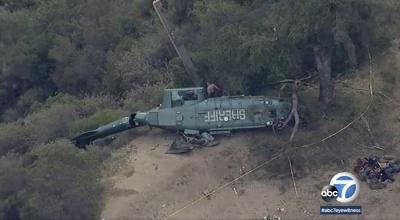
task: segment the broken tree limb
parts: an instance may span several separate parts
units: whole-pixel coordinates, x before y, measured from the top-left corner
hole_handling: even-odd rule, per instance
[[[293,139],[295,134],[297,133],[298,128],[300,120],[299,115],[297,109],[297,95],[294,94],[295,97],[296,95],[296,106],[292,108],[295,108],[294,112],[293,110],[293,115],[295,122],[294,126],[292,130],[291,136],[290,137],[289,142],[292,142]]]
[[[298,199],[298,194],[296,185],[295,181],[294,176],[292,165],[290,158],[289,156],[288,159],[289,163],[292,179],[294,188],[296,196]]]
[[[286,83],[282,85],[279,90],[279,94],[278,97],[282,97],[281,96],[282,91],[286,88],[287,84]]]
[[[285,87],[287,83],[288,84],[294,83],[295,81],[299,81],[304,82],[302,81],[310,80],[316,76],[317,76],[317,74],[310,72],[309,75],[306,76],[296,80],[294,79],[286,79],[269,83],[267,83],[253,87],[250,88],[253,89],[261,89],[266,87],[278,85],[283,84],[283,87]],[[283,89],[281,86],[281,90]]]
[[[282,125],[278,127],[278,129],[282,129],[287,126],[290,121],[291,121],[293,117],[295,122],[291,135],[289,139],[289,142],[292,142],[293,139],[296,133],[297,133],[298,127],[300,123],[300,118],[298,112],[298,101],[297,90],[299,86],[300,88],[301,82],[302,81],[296,80],[295,80],[293,84],[292,99],[292,108],[290,113],[286,119],[282,124]]]
[[[372,146],[366,146],[368,145],[358,143],[358,145],[362,147],[371,149],[375,149],[383,151],[385,151],[385,149],[383,147],[375,146],[376,145]]]

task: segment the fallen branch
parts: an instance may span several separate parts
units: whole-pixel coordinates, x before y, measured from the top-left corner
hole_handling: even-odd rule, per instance
[[[385,149],[381,147],[375,146],[370,147],[373,148],[380,150],[385,151]]]
[[[299,116],[297,108],[298,106],[298,98],[296,93],[293,93],[292,96],[292,108],[293,116],[295,120],[295,124],[292,131],[289,141],[290,142],[292,142],[293,139],[295,134],[297,133],[298,128],[300,119]]]
[[[288,157],[289,164],[292,178],[293,184],[295,190],[296,198],[298,198],[298,194],[296,184],[295,182],[293,170],[290,158]]]
[[[373,146],[369,146],[362,144],[358,144],[363,147],[372,149],[376,149],[380,150],[385,151],[385,149],[381,147],[375,145]]]

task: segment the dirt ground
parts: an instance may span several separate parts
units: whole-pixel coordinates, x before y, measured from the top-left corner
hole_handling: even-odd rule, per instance
[[[212,148],[205,148],[193,151],[190,155],[172,155],[164,154],[171,134],[155,128],[149,135],[137,138],[129,147],[136,151],[126,164],[125,169],[111,177],[114,183],[108,194],[108,198],[102,215],[103,219],[163,219],[201,196],[202,192],[207,192],[231,180],[251,168],[246,165],[249,155],[251,132],[241,133],[234,136],[222,138],[220,145]],[[345,171],[352,171],[348,168],[339,170],[335,169],[318,173],[313,173],[305,178],[295,180],[299,196],[297,199],[291,181],[285,181],[275,178],[258,180],[250,177],[246,177],[237,183],[227,186],[210,197],[206,198],[174,215],[169,219],[262,219],[266,216],[275,214],[283,219],[336,219],[319,216],[319,206],[326,204],[320,197],[320,189],[328,183],[335,173]],[[400,200],[400,181],[396,181],[384,189],[376,191],[369,189],[365,183],[361,183],[360,195],[353,204],[362,205],[363,209],[363,215],[353,217],[353,219],[396,219],[400,214],[400,210],[396,208]],[[286,185],[287,190],[282,193],[281,184]],[[130,168],[134,168],[134,172],[125,172]],[[351,218],[347,215],[345,219]]]
[[[358,216],[320,216],[319,211],[320,205],[330,205],[321,199],[320,194],[322,187],[328,184],[331,178],[337,173],[346,171],[351,172],[357,158],[373,154],[380,155],[389,154],[400,157],[399,143],[400,121],[400,106],[381,98],[375,103],[371,112],[367,116],[373,132],[370,136],[363,124],[358,122],[342,134],[332,140],[319,144],[315,149],[305,152],[295,151],[302,155],[305,166],[299,165],[295,157],[295,183],[299,194],[296,196],[288,165],[288,154],[280,157],[231,184],[226,184],[259,164],[272,158],[276,151],[270,150],[275,143],[267,144],[273,135],[268,131],[248,131],[236,133],[231,137],[219,137],[220,145],[214,147],[197,149],[186,155],[174,155],[164,154],[171,142],[174,134],[157,129],[141,132],[146,134],[137,137],[128,145],[115,152],[123,156],[112,165],[118,167],[108,171],[104,179],[107,184],[106,199],[101,217],[106,220],[123,219],[264,219],[264,217],[276,215],[283,219],[399,219],[400,210],[397,206],[400,202],[400,174],[396,175],[397,181],[380,190],[371,190],[364,181],[360,183],[361,187],[359,197],[349,205],[361,205],[363,214]],[[311,126],[310,131],[304,131],[297,134],[303,137],[302,143],[319,139],[346,123],[323,122]],[[396,48],[386,55],[389,59],[379,61],[382,66],[389,63],[399,69],[400,54]],[[351,86],[367,88],[367,76],[360,73],[360,77],[347,80]],[[400,101],[399,77],[397,77],[391,92],[391,97]],[[227,185],[208,197],[202,196],[225,184]],[[384,151],[372,148],[373,142],[386,150]],[[382,83],[377,76],[377,89],[383,89]],[[258,142],[265,145],[259,152]],[[288,134],[283,134],[283,140]]]

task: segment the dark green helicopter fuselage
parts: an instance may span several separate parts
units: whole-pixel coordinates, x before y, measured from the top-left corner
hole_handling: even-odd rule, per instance
[[[110,123],[95,130],[84,133],[73,139],[77,146],[83,146],[96,139],[136,127],[142,125],[146,125],[171,130],[177,130],[182,131],[187,134],[199,134],[203,132],[208,132],[213,134],[229,132],[233,130],[268,127],[273,126],[287,117],[291,107],[290,103],[280,98],[265,96],[226,96],[211,98],[205,98],[204,88],[199,87],[193,88],[169,89],[164,89],[163,103],[158,107],[146,112],[138,112],[132,115]]]
[[[164,101],[162,106],[151,110],[147,112],[137,112],[135,119],[140,123],[156,127],[185,131],[185,133],[195,133],[205,131],[213,132],[216,131],[229,131],[239,129],[244,129],[266,127],[276,124],[278,120],[284,120],[287,116],[290,110],[290,104],[278,98],[262,96],[227,96],[205,99],[204,96],[203,88],[189,88],[185,89],[166,89],[164,95]]]

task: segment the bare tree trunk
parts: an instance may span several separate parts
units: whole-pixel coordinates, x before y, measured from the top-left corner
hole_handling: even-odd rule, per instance
[[[332,79],[331,72],[332,71],[331,66],[331,55],[326,49],[319,46],[314,46],[313,48],[315,59],[317,70],[319,74],[320,82],[320,93],[319,98],[320,108],[322,113],[325,114],[332,104],[334,92],[334,83]]]

